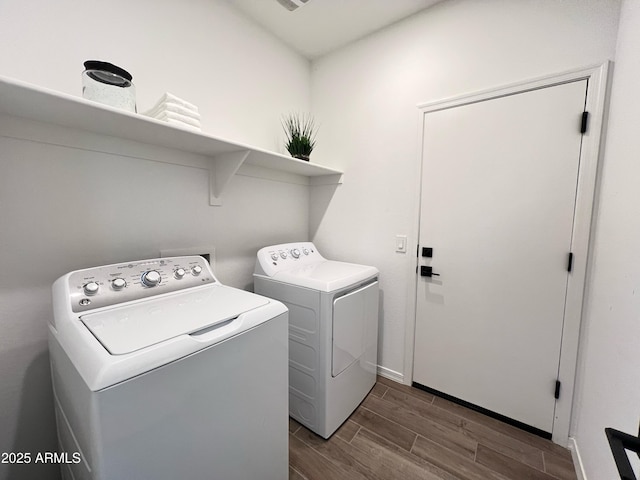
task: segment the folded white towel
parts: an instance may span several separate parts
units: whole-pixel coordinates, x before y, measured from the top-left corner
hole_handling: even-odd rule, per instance
[[[192,110],[196,112],[198,111],[198,107],[195,105],[170,93],[171,92],[166,92],[161,99],[165,102],[169,102],[176,103],[188,109]]]
[[[201,120],[201,115],[196,111],[191,110],[184,107],[178,104],[170,102],[166,102],[159,105],[148,111],[143,113],[143,114],[148,116],[155,117],[164,112],[171,112],[183,115],[197,120]]]
[[[160,120],[167,121],[171,120],[174,121],[178,121],[195,127],[199,129],[201,128],[201,124],[199,120],[176,113],[172,112],[162,112],[153,118]]]
[[[182,107],[192,111],[198,113],[198,107],[195,105],[174,95],[169,92],[165,92],[162,96],[157,102],[150,110],[153,110],[159,107],[164,103],[171,103],[179,105]]]

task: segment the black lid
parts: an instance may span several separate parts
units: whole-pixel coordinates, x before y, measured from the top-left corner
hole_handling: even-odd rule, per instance
[[[84,66],[86,70],[99,70],[108,72],[119,76],[128,80],[128,81],[132,81],[132,75],[125,70],[117,66],[107,62],[93,60],[89,60],[84,62]]]

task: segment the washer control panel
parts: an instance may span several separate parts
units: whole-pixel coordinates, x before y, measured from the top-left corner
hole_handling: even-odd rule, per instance
[[[76,271],[69,274],[68,283],[69,294],[72,311],[81,312],[143,298],[216,282],[209,265],[204,258],[197,256],[163,258],[134,262],[128,262]]]
[[[265,274],[270,276],[274,275],[277,271],[288,270],[295,267],[319,262],[325,260],[317,250],[313,243],[309,242],[302,242],[298,243],[293,243],[276,245],[265,247],[258,251],[257,258],[256,273]]]

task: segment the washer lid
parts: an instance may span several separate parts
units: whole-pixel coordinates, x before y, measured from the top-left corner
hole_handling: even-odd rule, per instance
[[[347,287],[376,276],[380,272],[374,267],[335,261],[321,261],[316,263],[308,264],[288,270],[280,271],[274,274],[272,278],[278,281],[309,288],[325,292],[329,292],[341,289]]]
[[[268,299],[245,291],[220,285],[215,285],[209,288],[175,293],[82,316],[81,320],[101,344],[113,355],[126,354],[167,340],[181,335],[193,333],[239,316],[241,314],[270,303]]]

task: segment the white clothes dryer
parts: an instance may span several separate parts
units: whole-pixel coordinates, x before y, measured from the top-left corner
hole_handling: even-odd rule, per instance
[[[289,308],[289,412],[290,416],[324,438],[329,438],[357,407],[376,383],[377,367],[378,307],[378,271],[376,267],[326,260],[311,242],[301,242],[271,246],[259,249],[254,275],[255,292],[280,301]]]
[[[219,284],[203,257],[175,257],[123,263],[71,272],[53,283],[53,317],[49,324],[49,344],[60,449],[70,458],[79,460],[63,466],[63,479],[96,480],[151,479],[157,480],[200,479],[236,480],[259,479],[281,480],[288,477],[287,352],[287,309],[280,302]]]

